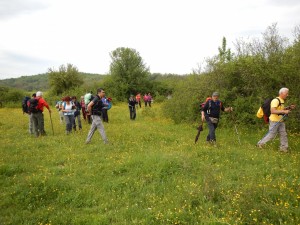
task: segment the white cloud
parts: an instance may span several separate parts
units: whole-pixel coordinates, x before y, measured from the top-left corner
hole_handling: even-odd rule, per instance
[[[81,72],[105,73],[109,71],[110,58],[109,53],[118,47],[128,47],[136,49],[153,72],[185,74],[190,72],[200,62],[205,58],[217,54],[217,49],[221,42],[223,35],[227,38],[229,46],[233,48],[232,42],[241,37],[247,38],[260,36],[265,29],[273,23],[278,22],[279,34],[292,36],[292,30],[300,21],[300,4],[289,0],[285,4],[278,0],[273,5],[271,1],[247,0],[243,1],[233,0],[224,1],[218,0],[210,1],[188,0],[154,0],[150,1],[142,0],[112,0],[108,1],[100,0],[46,0],[42,1],[26,0],[4,0],[10,3],[9,11],[15,16],[0,17],[0,56],[2,60],[0,71],[0,80],[7,77],[46,72],[49,67],[58,67],[62,64],[71,63],[78,67]],[[29,61],[7,55],[8,52],[39,61]],[[6,11],[2,7],[8,4],[0,4],[0,13]]]

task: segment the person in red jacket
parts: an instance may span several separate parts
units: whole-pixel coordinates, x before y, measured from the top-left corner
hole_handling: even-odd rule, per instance
[[[30,112],[33,123],[34,131],[36,137],[47,135],[44,129],[44,118],[43,111],[45,106],[48,110],[50,114],[51,112],[51,110],[48,103],[42,98],[42,92],[38,91],[36,94],[36,98],[30,99],[28,103],[29,112]]]

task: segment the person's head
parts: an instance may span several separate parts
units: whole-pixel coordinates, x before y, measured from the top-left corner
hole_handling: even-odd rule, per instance
[[[43,95],[44,94],[40,91],[39,90],[36,94],[36,97],[42,97]]]
[[[105,96],[105,92],[103,88],[98,88],[97,91],[97,95],[102,98],[103,97]]]
[[[68,102],[72,101],[71,100],[70,96],[66,96],[64,99],[64,101]]]
[[[289,89],[284,87],[280,89],[279,92],[279,97],[283,99],[286,99],[288,95],[289,91]]]
[[[84,96],[81,96],[81,100],[84,100]]]
[[[213,92],[212,97],[213,102],[214,101],[218,100],[219,96],[219,93],[217,92]]]
[[[72,96],[72,100],[76,101],[77,99],[77,97],[76,96]]]
[[[36,97],[36,93],[33,93],[32,96],[34,99]]]

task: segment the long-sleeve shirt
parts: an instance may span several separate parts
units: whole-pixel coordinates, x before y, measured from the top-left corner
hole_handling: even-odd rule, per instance
[[[38,101],[37,109],[43,112],[44,107],[45,107],[49,110],[50,109],[49,105],[43,98],[39,97],[37,97]]]

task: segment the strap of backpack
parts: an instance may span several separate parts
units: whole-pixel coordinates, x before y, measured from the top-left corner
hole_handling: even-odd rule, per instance
[[[281,104],[282,104],[279,98],[277,96],[276,98],[279,102],[278,108]]]

